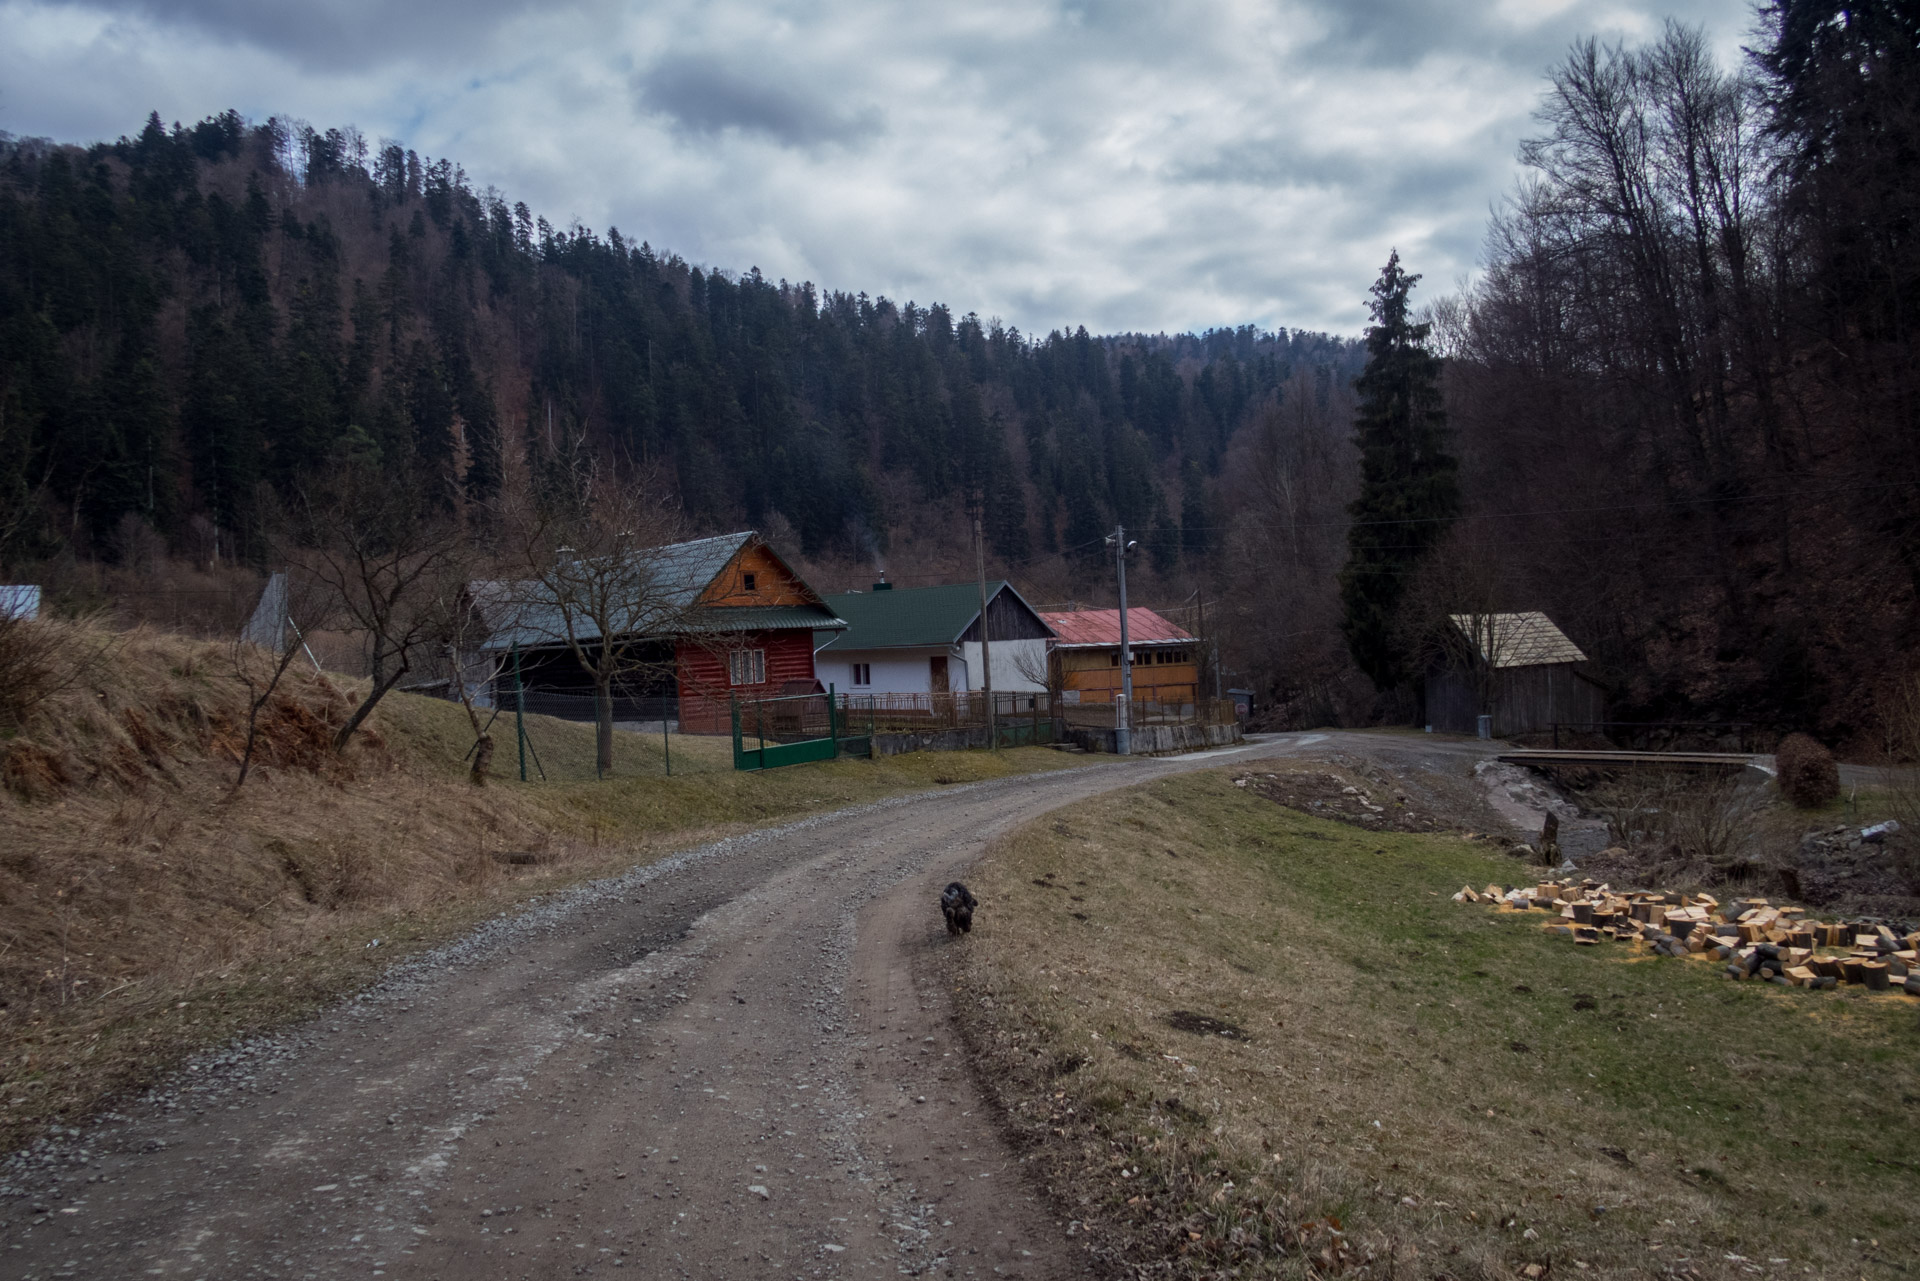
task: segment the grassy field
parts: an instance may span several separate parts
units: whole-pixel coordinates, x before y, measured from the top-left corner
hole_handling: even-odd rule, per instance
[[[463,761],[474,737],[458,704],[391,694],[344,757],[331,754],[327,734],[347,707],[338,684],[295,669],[265,716],[253,775],[234,788],[247,701],[229,650],[148,631],[109,635],[65,624],[73,650],[109,645],[112,654],[0,740],[0,1125],[1,1152],[55,1121],[72,1122],[115,1093],[141,1085],[185,1056],[237,1034],[281,1024],[374,979],[392,963],[530,898],[731,832],[936,785],[1088,763],[1045,748],[845,760],[758,773],[734,772],[728,739],[674,738],[674,777],[666,778],[657,736],[619,735],[612,778],[593,782],[593,727],[534,716],[529,727],[552,782],[517,783],[511,729],[495,725],[501,745],[488,786],[472,787]]]
[[[1622,944],[1583,950],[1544,933],[1541,918],[1449,902],[1460,885],[1527,878],[1520,865],[1458,835],[1386,835],[1310,818],[1234,786],[1229,772],[1165,780],[1057,813],[996,845],[976,877],[984,908],[954,980],[982,1072],[1070,1216],[1108,1258],[1152,1275],[1591,1276],[1911,1276],[1920,1252],[1915,1136],[1920,1133],[1920,1000],[1850,990],[1821,994],[1727,981],[1708,963],[1653,957]]]

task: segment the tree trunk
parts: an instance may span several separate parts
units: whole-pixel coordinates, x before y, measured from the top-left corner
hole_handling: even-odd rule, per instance
[[[613,764],[613,736],[611,682],[610,675],[599,677],[596,683],[596,713],[597,743],[596,770],[597,776],[603,778],[612,772]]]
[[[482,733],[477,740],[470,775],[470,782],[475,786],[485,786],[486,781],[494,751],[494,741],[491,735]]]
[[[382,698],[409,671],[410,663],[403,660],[387,677],[384,683],[374,683],[367,696],[334,738],[333,746],[336,753],[344,751],[352,736]]]

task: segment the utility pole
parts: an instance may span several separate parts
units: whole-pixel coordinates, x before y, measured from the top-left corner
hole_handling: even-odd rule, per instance
[[[511,649],[514,680],[516,742],[518,751],[519,778],[522,783],[527,782],[527,740],[524,724],[524,689],[522,681],[520,657],[516,640]]]
[[[974,520],[974,530],[976,538],[976,559],[979,599],[979,619],[982,665],[982,687],[986,697],[986,720],[990,749],[997,751],[997,727],[992,684],[988,628],[987,598],[984,573],[984,545],[981,519],[977,515]]]
[[[1130,755],[1131,747],[1132,675],[1125,567],[1125,555],[1134,545],[1125,539],[1124,525],[1117,525],[1114,533],[1106,541],[1115,548],[1119,603],[1122,686],[1121,705],[1116,728],[1116,754]]]

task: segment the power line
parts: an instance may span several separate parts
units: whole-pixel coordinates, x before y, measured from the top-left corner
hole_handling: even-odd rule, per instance
[[[1520,519],[1567,515],[1585,515],[1624,512],[1665,510],[1714,504],[1775,501],[1838,492],[1875,492],[1894,489],[1910,490],[1920,489],[1920,483],[1891,481],[1876,483],[1849,482],[1820,489],[1805,489],[1792,492],[1681,499],[1655,502],[1579,507],[1557,507],[1520,511],[1473,513],[1449,517],[1431,517],[1360,521],[1307,521],[1275,525],[1229,525],[1194,527],[1209,532],[1221,532],[1249,528],[1290,530],[1320,528],[1434,524],[1505,519]]]

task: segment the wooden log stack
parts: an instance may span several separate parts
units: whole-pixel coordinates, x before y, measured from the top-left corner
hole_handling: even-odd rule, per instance
[[[1577,883],[1553,881],[1512,888],[1491,883],[1478,891],[1468,885],[1452,896],[1455,902],[1488,904],[1505,911],[1545,913],[1544,927],[1585,947],[1610,942],[1639,944],[1668,957],[1714,960],[1730,979],[1820,990],[1851,984],[1873,991],[1901,991],[1920,997],[1920,930],[1902,934],[1882,921],[1816,921],[1802,908],[1752,897],[1721,902],[1710,895],[1641,890],[1618,891],[1589,879]]]

